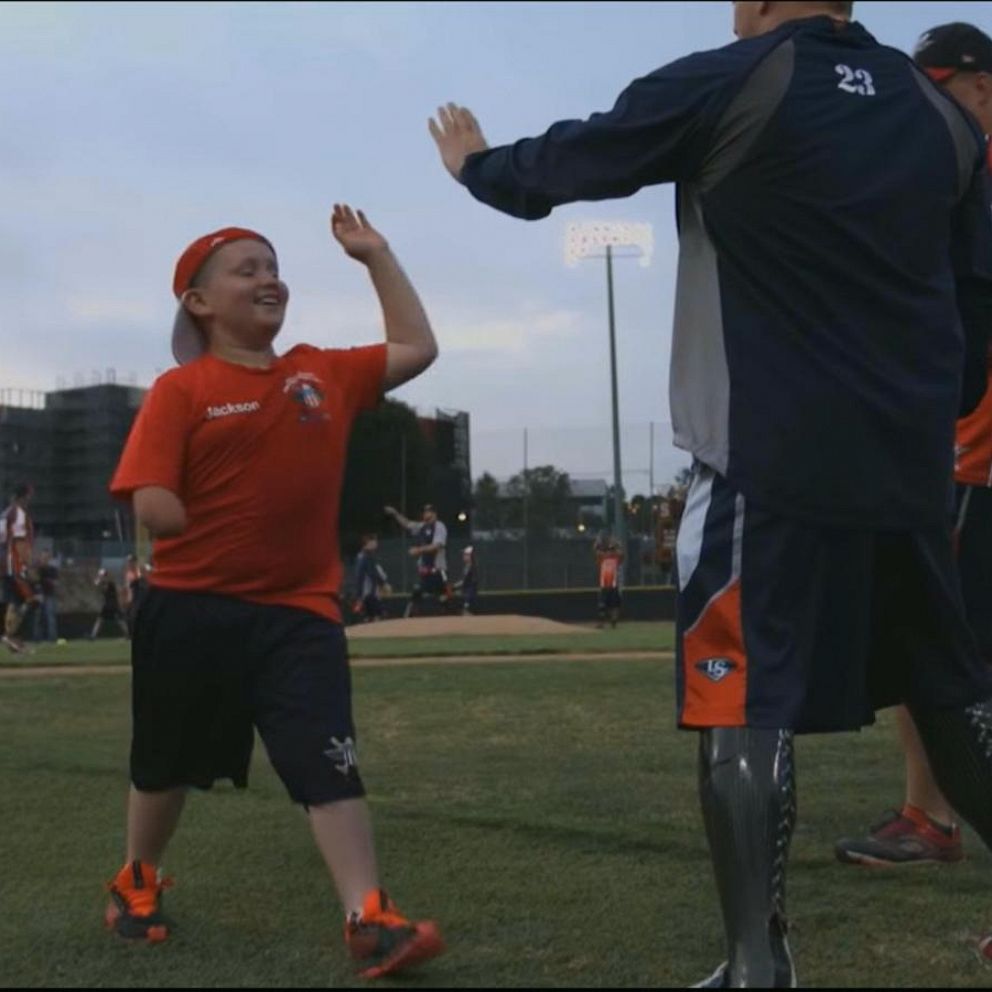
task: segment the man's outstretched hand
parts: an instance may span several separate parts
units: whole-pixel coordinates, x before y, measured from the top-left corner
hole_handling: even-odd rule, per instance
[[[428,124],[430,132],[436,143],[444,165],[455,180],[460,182],[460,174],[466,158],[469,154],[485,150],[489,147],[473,114],[466,108],[450,103],[438,109],[437,118],[430,118]]]

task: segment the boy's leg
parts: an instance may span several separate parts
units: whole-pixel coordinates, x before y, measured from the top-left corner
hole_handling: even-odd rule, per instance
[[[156,867],[161,864],[165,850],[174,833],[180,818],[188,791],[186,787],[157,791],[142,791],[131,785],[128,797],[127,820],[127,851],[126,862],[140,861]]]
[[[124,938],[157,943],[167,939],[172,926],[162,913],[162,893],[168,882],[161,879],[159,869],[166,847],[176,828],[185,802],[186,788],[142,792],[132,785],[128,798],[127,823],[127,853],[125,863],[108,886],[110,897],[105,914],[105,925]]]
[[[365,798],[356,798],[310,807],[308,811],[311,828],[316,843],[333,879],[346,913],[361,912],[365,895],[370,891],[379,887],[378,873],[369,810]]]
[[[181,815],[188,786],[207,788],[218,778],[229,778],[238,786],[245,786],[254,735],[244,673],[250,627],[250,607],[224,597],[150,589],[135,617],[135,635],[131,646],[133,719],[130,767],[132,786],[128,799],[127,861],[109,885],[111,897],[105,919],[121,936],[155,942],[167,939],[171,926],[162,914],[162,893],[169,881],[159,878],[158,868]]]
[[[351,682],[347,659],[347,645],[341,625],[316,615],[285,607],[263,607],[267,616],[259,623],[253,644],[254,674],[252,689],[256,722],[270,758],[291,799],[307,808],[315,841],[325,861],[346,914],[345,937],[352,957],[361,962],[364,977],[377,977],[395,972],[439,954],[444,947],[435,924],[405,920],[379,886],[369,813],[359,772],[351,705]]]

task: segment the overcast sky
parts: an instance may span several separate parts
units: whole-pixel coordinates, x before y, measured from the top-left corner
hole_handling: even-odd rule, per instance
[[[478,204],[443,171],[425,125],[438,104],[452,99],[473,108],[491,145],[542,132],[553,121],[608,109],[628,81],[689,52],[733,41],[731,3],[180,3],[0,4],[0,291],[4,300],[0,386],[51,389],[115,367],[118,380],[147,385],[172,363],[168,340],[174,304],[170,288],[174,260],[191,239],[224,225],[259,229],[275,243],[292,297],[280,348],[304,341],[328,348],[381,340],[378,307],[362,267],[344,256],[328,232],[328,214],[335,200],[361,207],[386,235],[425,300],[442,350],[430,372],[393,394],[425,412],[441,406],[471,413],[473,474],[509,475],[523,460],[523,428],[527,426],[529,464],[553,462],[579,475],[607,474],[611,467],[605,281],[602,260],[565,268],[562,237],[569,222],[606,219],[645,221],[654,225],[655,253],[649,269],[624,260],[616,273],[621,411],[629,489],[647,491],[649,422],[655,422],[654,480],[661,483],[688,459],[671,449],[667,389],[676,248],[672,189],[656,186],[623,201],[565,207],[537,224],[508,218]],[[926,27],[964,19],[991,30],[990,3],[858,2],[855,14],[880,40],[908,51]]]

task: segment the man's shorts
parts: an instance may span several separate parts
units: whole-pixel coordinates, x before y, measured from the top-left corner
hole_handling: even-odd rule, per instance
[[[433,595],[443,599],[448,593],[446,572],[438,569],[419,571],[417,584],[414,588],[412,594],[414,598],[419,598],[424,595]]]
[[[992,489],[985,487],[958,485],[957,490],[957,510],[955,532],[957,563],[967,619],[977,641],[984,660],[992,665]]]
[[[712,469],[696,468],[678,538],[677,683],[680,727],[691,728],[742,726],[812,732],[851,730],[874,722],[875,710],[902,702],[937,708],[963,707],[992,695],[992,675],[983,662],[965,617],[949,528],[909,532],[858,531],[817,525],[770,513],[751,505]]]
[[[309,806],[365,795],[357,767],[346,640],[341,625],[308,611],[284,606],[259,605],[228,597],[151,587],[144,592],[136,608],[132,646],[132,692],[133,728],[130,771],[135,787],[148,792],[183,786],[210,788],[215,780],[229,778],[240,788],[246,785],[254,738],[253,727],[257,727],[272,763],[293,801]]]

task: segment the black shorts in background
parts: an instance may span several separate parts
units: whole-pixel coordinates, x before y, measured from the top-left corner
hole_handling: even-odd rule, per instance
[[[132,645],[132,723],[131,774],[134,785],[142,791],[158,791],[181,786],[209,788],[216,779],[230,778],[238,787],[246,786],[256,726],[272,763],[293,801],[309,806],[362,796],[365,792],[358,773],[346,641],[341,625],[311,612],[291,607],[255,604],[223,596],[150,587],[136,607]]]

